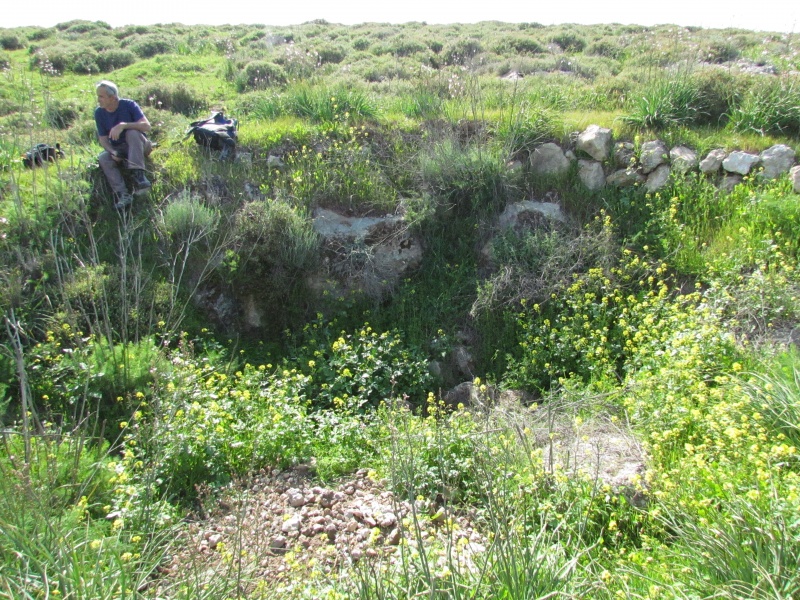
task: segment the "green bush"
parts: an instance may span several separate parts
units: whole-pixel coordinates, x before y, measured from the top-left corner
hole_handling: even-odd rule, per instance
[[[586,46],[586,40],[581,36],[572,32],[565,32],[556,35],[551,38],[551,41],[558,45],[562,49],[566,52],[571,53],[578,53],[583,51]]]
[[[307,325],[293,344],[292,360],[284,362],[284,369],[295,368],[306,377],[296,379],[304,385],[294,393],[311,400],[313,407],[347,411],[363,411],[402,396],[415,405],[423,405],[433,385],[433,378],[428,369],[426,357],[417,350],[406,345],[398,331],[378,333],[368,323],[351,332],[336,332],[336,323],[319,320]]]
[[[495,49],[498,53],[503,54],[515,53],[516,54],[531,55],[540,54],[546,52],[546,48],[533,38],[518,36],[520,37],[511,37],[501,38],[496,45]]]
[[[173,84],[161,84],[153,83],[131,90],[131,96],[140,99],[140,103],[144,106],[150,106],[162,110],[191,117],[195,116],[207,108],[207,101],[194,89],[183,83]]]
[[[52,127],[56,129],[67,129],[77,120],[80,115],[81,107],[77,106],[75,102],[66,102],[54,99],[49,101],[45,107],[44,116],[47,123]]]
[[[173,36],[161,34],[146,34],[144,35],[135,35],[124,39],[123,47],[128,49],[141,58],[149,58],[161,54],[173,52],[177,44],[176,40]]]
[[[479,40],[473,39],[460,39],[450,43],[443,49],[442,60],[449,65],[463,65],[468,63],[477,55],[483,51],[483,47]]]
[[[721,126],[726,124],[733,109],[738,103],[750,84],[750,80],[746,77],[734,74],[728,70],[719,68],[704,68],[694,72],[691,77],[693,84],[697,90],[697,103],[698,109],[695,119],[695,123],[716,126]]]
[[[31,61],[31,65],[46,74],[58,74],[70,71],[81,74],[99,73],[100,69],[97,62],[98,54],[94,49],[78,44],[58,44],[37,51]]]
[[[101,72],[107,72],[122,68],[129,65],[133,64],[137,59],[136,55],[130,50],[114,48],[109,48],[98,52],[96,61]]]
[[[316,48],[320,64],[336,64],[341,63],[348,54],[346,49],[340,45],[326,44]]]
[[[254,61],[247,64],[237,77],[235,83],[237,89],[240,93],[250,90],[262,90],[271,87],[283,85],[287,80],[287,74],[283,67],[272,62],[264,61]]]
[[[4,32],[0,34],[0,49],[12,51],[14,50],[18,50],[24,47],[24,43],[20,37],[14,33],[10,32]]]
[[[453,211],[462,216],[492,213],[504,205],[512,194],[513,183],[505,164],[505,157],[498,150],[477,145],[469,145],[464,147],[455,140],[446,139],[424,151],[420,156],[420,185],[436,198],[439,209],[445,212]]]
[[[280,312],[287,308],[282,303],[292,296],[298,286],[302,287],[301,274],[313,268],[319,258],[319,239],[304,211],[282,201],[252,201],[244,205],[235,216],[234,231],[238,258],[235,264],[234,281],[242,291],[257,290],[263,296],[259,299],[273,311]]]
[[[586,54],[597,56],[602,56],[616,60],[620,60],[625,55],[625,49],[618,42],[614,42],[607,40],[602,40],[600,41],[594,42],[586,48]]]
[[[166,205],[161,214],[161,227],[170,240],[179,247],[185,248],[203,239],[213,236],[219,223],[220,217],[218,211],[204,205],[199,198],[187,192],[180,195]]]

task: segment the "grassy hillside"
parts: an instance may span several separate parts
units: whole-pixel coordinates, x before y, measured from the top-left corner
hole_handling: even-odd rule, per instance
[[[674,177],[657,193],[638,186],[587,191],[574,168],[561,178],[536,176],[529,157],[545,141],[569,147],[590,123],[608,127],[636,153],[650,140],[691,147],[701,156],[716,148],[757,152],[781,143],[800,151],[800,36],[678,27],[402,24],[186,27],[178,24],[113,28],[101,22],[70,21],[51,28],[0,29],[0,304],[5,322],[0,334],[0,598],[411,598],[791,598],[800,595],[800,274],[800,198],[786,175],[770,180],[754,172],[729,192],[697,171]],[[299,464],[319,486],[354,477],[392,495],[407,514],[394,521],[399,537],[364,519],[358,555],[324,542],[336,533],[316,532],[253,546],[245,540],[243,513],[194,560],[185,558],[195,530],[258,493],[292,496],[278,474]],[[424,241],[424,261],[388,291],[319,292],[307,275],[324,267],[340,274],[362,268],[370,253],[355,244],[333,268],[310,219],[318,207],[356,216],[402,215],[408,230]],[[153,191],[119,213],[96,160],[95,83],[109,78],[145,109],[157,147],[147,163]],[[240,121],[238,160],[223,163],[184,136],[189,122],[220,109]],[[507,205],[529,199],[557,201],[570,222],[498,234],[492,223]],[[26,170],[20,157],[36,143],[61,144],[64,159]],[[640,465],[623,480],[604,475],[622,442]],[[445,402],[448,387],[472,379],[470,402]],[[588,446],[596,449],[594,463],[576,459]],[[286,522],[301,511],[284,506]]]

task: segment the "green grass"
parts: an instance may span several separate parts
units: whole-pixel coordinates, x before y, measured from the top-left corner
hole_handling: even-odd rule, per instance
[[[55,27],[3,30],[0,81],[0,413],[0,597],[141,598],[184,527],[178,521],[199,507],[198,490],[217,490],[259,472],[314,460],[318,482],[332,482],[362,467],[374,470],[397,497],[416,502],[407,527],[441,514],[468,515],[487,546],[466,565],[455,537],[397,547],[396,560],[343,565],[340,578],[296,582],[307,590],[289,597],[430,598],[789,598],[797,595],[800,456],[797,325],[800,314],[800,205],[787,178],[764,182],[755,173],[730,192],[720,192],[716,178],[690,174],[653,193],[635,188],[584,193],[573,172],[560,179],[535,178],[528,170],[530,153],[544,141],[565,145],[590,123],[612,128],[616,140],[689,145],[701,156],[713,148],[759,152],[777,143],[798,146],[797,36],[659,26],[552,26],[490,22],[444,26],[423,24],[339,26],[318,21],[289,27],[159,25],[117,28],[78,20]],[[152,190],[125,213],[115,211],[96,161],[94,84],[109,77],[141,104],[153,125]],[[312,275],[368,271],[370,256],[356,240],[345,260],[312,229],[317,208],[335,209],[349,217],[399,215],[424,247],[421,265],[378,293],[331,287],[315,291]],[[553,443],[595,435],[597,427],[641,449],[645,466],[622,488],[546,458]],[[183,135],[190,119],[217,109],[240,120],[238,161],[221,163]],[[266,585],[243,580],[231,562],[211,585],[190,568],[159,588],[168,597],[242,597]],[[497,217],[510,202],[554,199],[570,214],[570,225],[500,232]],[[38,142],[61,143],[68,156],[47,168],[23,170],[19,155]],[[473,382],[477,406],[446,406],[440,399],[452,385]],[[782,75],[750,75],[736,70],[734,59],[774,65]],[[514,391],[525,403],[495,395]]]

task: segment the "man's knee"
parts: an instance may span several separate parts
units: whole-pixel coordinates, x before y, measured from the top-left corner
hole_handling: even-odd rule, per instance
[[[117,166],[117,164],[113,157],[109,152],[105,150],[99,154],[98,159],[99,164],[102,166],[112,167]]]

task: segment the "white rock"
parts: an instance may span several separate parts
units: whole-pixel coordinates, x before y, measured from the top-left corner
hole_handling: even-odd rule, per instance
[[[611,129],[601,127],[597,125],[591,125],[578,136],[576,145],[577,149],[583,151],[596,161],[603,161],[607,159],[611,151],[612,137],[612,133]]]
[[[760,162],[760,157],[752,154],[740,151],[733,151],[723,161],[722,165],[724,170],[729,173],[734,173],[742,175],[746,175],[749,174],[753,167]]]

